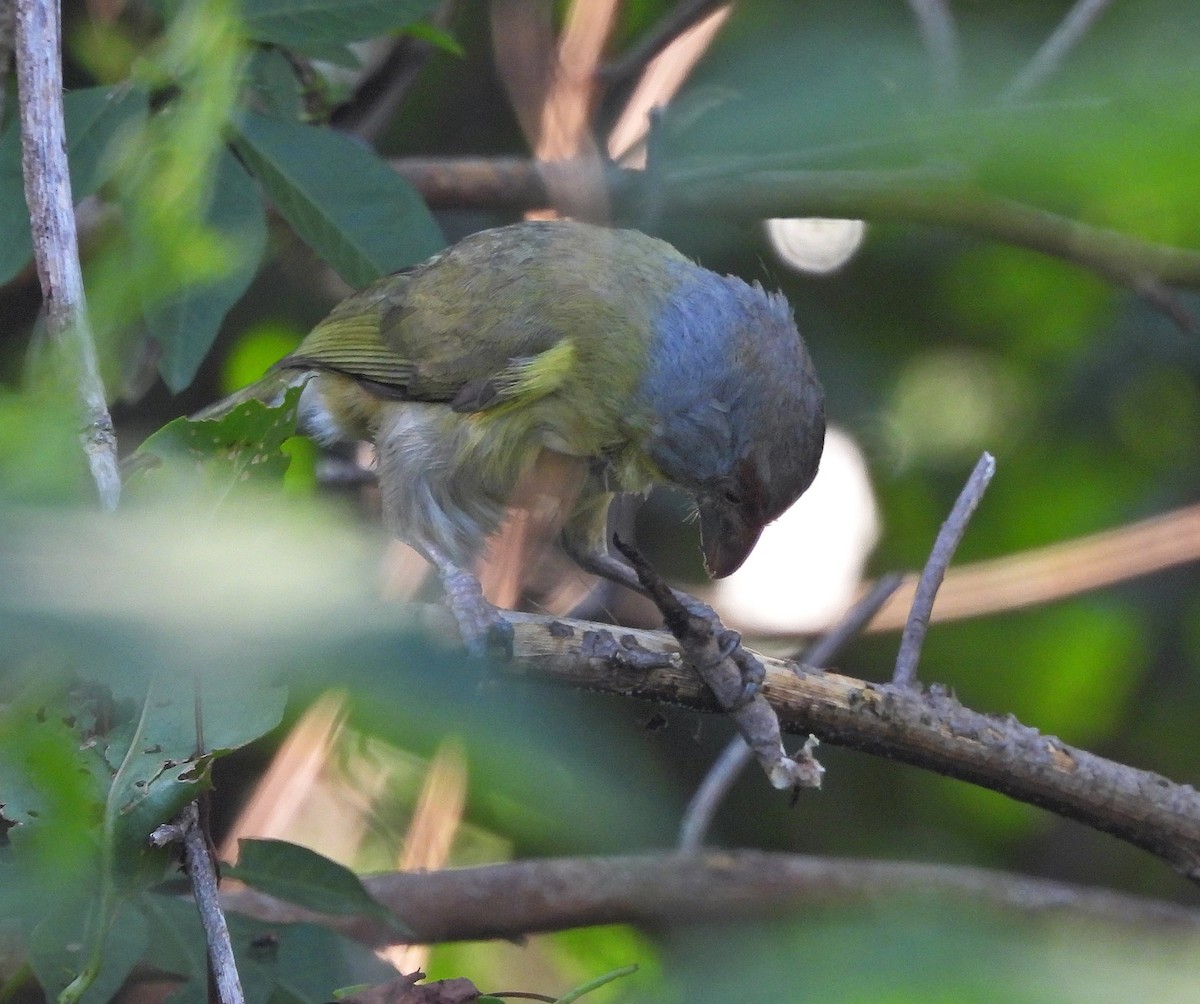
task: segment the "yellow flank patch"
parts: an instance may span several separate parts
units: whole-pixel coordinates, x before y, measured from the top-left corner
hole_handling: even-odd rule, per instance
[[[573,341],[568,338],[564,338],[552,347],[528,360],[524,367],[518,385],[517,394],[522,395],[527,394],[533,397],[542,397],[560,388],[575,368],[576,354]]]
[[[533,356],[514,361],[496,379],[499,401],[496,406],[487,409],[492,415],[529,405],[560,389],[573,372],[577,353],[570,339],[564,338],[550,348]]]

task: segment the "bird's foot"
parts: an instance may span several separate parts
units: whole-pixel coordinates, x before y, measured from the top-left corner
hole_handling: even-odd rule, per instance
[[[490,657],[509,661],[513,656],[514,629],[500,610],[485,598],[478,580],[464,569],[454,568],[443,572],[442,579],[448,604],[457,624],[464,644],[469,654],[478,658]]]
[[[752,701],[758,694],[765,679],[765,667],[759,658],[742,645],[742,637],[736,630],[725,628],[716,612],[707,604],[695,597],[678,590],[672,590],[676,600],[680,602],[689,616],[705,621],[717,646],[716,663],[728,659],[732,661],[741,675],[742,688],[734,706],[729,710],[738,710]]]
[[[597,558],[591,570],[637,589],[653,601],[663,614],[666,624],[698,671],[708,680],[709,671],[728,661],[733,663],[741,679],[740,690],[735,694],[729,694],[723,702],[727,711],[737,711],[749,704],[758,695],[766,675],[764,666],[757,656],[742,646],[740,633],[724,627],[715,611],[707,604],[692,595],[669,587],[635,548],[614,537],[614,544],[630,563],[628,568],[605,554]]]
[[[725,636],[732,636],[732,646],[730,650],[730,657],[738,667],[741,674],[743,686],[741,694],[734,710],[740,709],[754,700],[759,694],[766,677],[765,667],[760,659],[751,651],[743,647],[740,634],[735,631],[726,629]]]

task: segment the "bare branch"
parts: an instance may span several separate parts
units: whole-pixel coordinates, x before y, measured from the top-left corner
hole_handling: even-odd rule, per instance
[[[1078,0],[1055,30],[1047,39],[1027,65],[1016,75],[999,97],[999,103],[1010,103],[1020,100],[1054,74],[1069,53],[1110,5],[1110,0]]]
[[[742,737],[738,734],[727,745],[711,766],[690,800],[682,816],[677,847],[680,852],[695,852],[701,848],[718,810],[736,781],[742,774],[752,757],[752,752]]]
[[[237,969],[231,940],[218,892],[218,878],[206,838],[200,825],[199,812],[195,802],[190,802],[182,811],[176,820],[155,830],[150,839],[156,847],[182,839],[186,867],[207,943],[210,966],[216,985],[219,1004],[244,1004],[245,999]]]
[[[759,656],[767,672],[761,693],[772,705],[785,732],[802,735],[815,734],[821,741],[849,747],[986,787],[1110,834],[1162,858],[1189,879],[1200,882],[1200,795],[1192,787],[1088,753],[1018,722],[1012,716],[994,717],[969,710],[938,686],[924,691],[866,682],[830,672],[813,671],[790,662]],[[584,635],[601,629],[599,624],[509,612],[515,632],[514,661],[497,668],[500,673],[712,712],[721,711],[709,689],[679,657],[677,643],[660,632],[621,630],[639,652],[671,656],[651,668],[619,664],[583,650]],[[449,633],[448,614],[439,608],[422,609],[431,630]]]
[[[333,121],[338,128],[348,131],[373,144],[394,119],[424,67],[437,50],[431,42],[406,34],[397,39],[384,61],[358,87],[352,101],[335,111]],[[447,30],[453,21],[456,5],[455,0],[445,0],[427,20],[439,30]]]
[[[916,671],[936,596],[950,562],[965,532],[967,524],[978,505],[995,471],[995,458],[985,452],[979,460],[937,536],[919,581],[899,648],[892,681],[897,687],[914,687],[917,682]]]
[[[539,210],[549,207],[550,199],[543,172],[554,167],[528,158],[499,156],[495,157],[417,157],[392,159],[389,165],[414,186],[431,208],[476,208],[520,211]]]
[[[88,319],[79,259],[75,218],[67,163],[62,101],[61,43],[58,5],[52,0],[16,0],[16,47],[25,193],[30,212],[35,257],[45,305],[48,331],[52,339],[65,350],[63,356],[72,368],[84,419],[83,446],[103,509],[112,510],[118,505],[120,490],[116,436],[108,409],[92,332]]]
[[[1200,932],[1200,912],[1163,901],[983,869],[875,861],[847,860],[751,851],[535,860],[430,872],[401,872],[365,877],[366,888],[425,943],[493,938],[519,939],[530,933],[617,922],[654,927],[781,917],[812,906],[876,900],[888,894],[939,894],[1030,912],[1092,917],[1117,925]],[[395,939],[395,930],[373,918],[318,915],[252,890],[224,893],[225,908],[274,924],[315,920],[367,944],[381,946]]]
[[[717,810],[734,783],[751,759],[752,752],[739,734],[728,744],[697,788],[683,815],[678,846],[681,851],[697,850],[701,846]],[[882,577],[846,614],[840,621],[796,659],[799,663],[820,667],[826,665],[845,644],[863,630],[903,581],[902,575],[894,573]]]
[[[872,586],[869,591],[856,602],[837,624],[806,649],[795,657],[796,662],[817,668],[826,668],[844,646],[866,628],[879,611],[896,592],[905,579],[903,575],[893,572],[881,576]]]

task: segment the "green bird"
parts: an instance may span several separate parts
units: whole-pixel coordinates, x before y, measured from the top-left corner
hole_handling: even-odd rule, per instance
[[[392,533],[424,555],[438,571],[468,648],[511,645],[511,629],[484,597],[471,570],[488,537],[499,528],[518,480],[543,450],[577,458],[582,485],[563,526],[563,546],[582,566],[637,588],[631,569],[608,554],[607,509],[617,492],[644,493],[658,483],[686,490],[697,503],[706,568],[716,578],[739,568],[765,525],[785,511],[809,486],[817,470],[824,439],[824,396],[784,296],[700,267],[668,244],[640,233],[573,222],[527,222],[476,233],[412,270],[386,277],[344,300],[259,382],[197,417],[210,417],[249,397],[272,398],[285,386],[307,380],[300,406],[303,426],[324,441],[368,438],[374,442],[385,520]]]

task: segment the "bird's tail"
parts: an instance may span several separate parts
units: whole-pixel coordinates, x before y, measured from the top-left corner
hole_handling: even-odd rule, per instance
[[[261,379],[219,400],[189,417],[191,421],[215,420],[223,417],[240,405],[252,400],[258,401],[268,405],[278,404],[287,390],[302,383],[309,375],[303,370],[277,368],[271,370]]]

